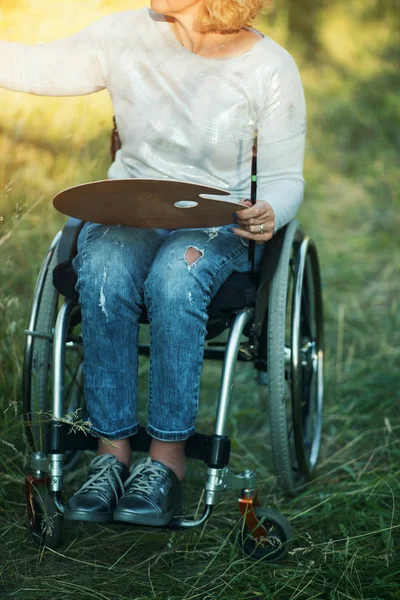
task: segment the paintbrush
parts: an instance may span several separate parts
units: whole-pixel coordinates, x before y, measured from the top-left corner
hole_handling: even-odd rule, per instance
[[[256,204],[257,198],[257,160],[258,138],[258,130],[257,127],[254,131],[253,140],[252,152],[251,175],[251,195],[250,200],[252,205]],[[249,240],[248,257],[251,262],[251,267],[252,273],[254,273],[255,267],[255,240]]]

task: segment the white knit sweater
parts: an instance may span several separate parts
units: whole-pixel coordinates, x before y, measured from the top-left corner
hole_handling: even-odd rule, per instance
[[[304,94],[298,70],[291,56],[266,35],[247,52],[235,58],[221,59],[208,59],[189,51],[177,41],[165,17],[147,8],[111,14],[68,38],[34,46],[13,42],[0,41],[0,87],[41,95],[60,96],[85,95],[107,88],[112,100],[122,146],[108,172],[109,178],[169,178],[219,187],[231,192],[233,201],[249,198],[253,132],[258,126],[258,199],[268,201],[275,212],[277,230],[294,217],[302,200],[304,184],[302,173],[306,125]]]

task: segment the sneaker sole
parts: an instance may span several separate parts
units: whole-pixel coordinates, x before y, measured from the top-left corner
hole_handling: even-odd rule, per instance
[[[100,523],[113,523],[113,513],[89,513],[85,511],[81,511],[77,510],[71,511],[65,510],[64,515],[64,520],[73,521],[80,521]]]
[[[128,510],[121,509],[114,512],[114,516],[113,518],[114,522],[128,523],[132,524],[150,526],[165,526],[176,516],[183,513],[183,505],[180,505],[169,512],[158,517],[141,515],[138,515]]]

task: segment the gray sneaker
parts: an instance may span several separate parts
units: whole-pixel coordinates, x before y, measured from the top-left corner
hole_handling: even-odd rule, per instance
[[[125,464],[119,462],[115,456],[107,454],[96,456],[90,463],[88,469],[88,476],[86,481],[82,486],[67,503],[65,508],[64,517],[67,520],[73,520],[105,523],[113,521],[113,513],[118,502],[124,491],[124,482],[129,475],[129,471]]]
[[[131,473],[125,484],[125,493],[120,500],[114,514],[114,521],[152,526],[166,526],[175,515],[182,514],[183,508],[183,491],[182,484],[172,470],[158,461],[154,461],[150,457],[137,461],[131,468]]]

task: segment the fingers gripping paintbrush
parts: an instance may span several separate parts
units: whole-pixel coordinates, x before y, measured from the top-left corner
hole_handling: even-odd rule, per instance
[[[256,128],[254,132],[253,139],[252,153],[251,174],[251,195],[250,200],[252,205],[256,204],[257,198],[257,160],[258,138],[258,129]],[[255,240],[249,240],[248,257],[251,262],[251,268],[253,274],[255,270]]]

